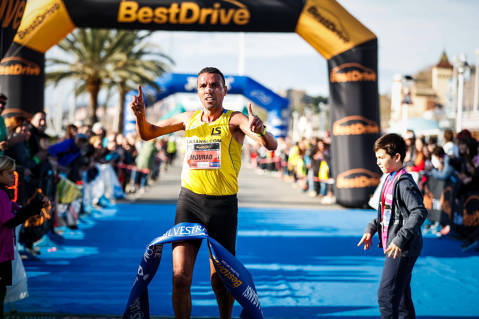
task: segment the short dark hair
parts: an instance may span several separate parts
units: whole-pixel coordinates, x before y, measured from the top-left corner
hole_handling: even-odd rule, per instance
[[[403,161],[405,157],[406,151],[406,144],[404,140],[400,135],[392,133],[393,134],[388,134],[384,135],[377,139],[374,145],[374,153],[381,149],[384,149],[386,153],[393,157],[396,153],[400,155],[400,160]]]
[[[445,141],[448,142],[453,140],[454,136],[454,134],[452,130],[450,129],[448,129],[444,131],[444,135],[443,136]]]
[[[225,78],[222,72],[218,69],[214,67],[204,67],[198,74],[199,77],[201,74],[208,73],[216,74],[220,75],[220,76],[222,80],[223,86],[226,86],[225,79]]]
[[[436,156],[440,158],[443,158],[445,154],[445,153],[444,149],[440,146],[436,146],[433,151],[432,154],[432,155]]]

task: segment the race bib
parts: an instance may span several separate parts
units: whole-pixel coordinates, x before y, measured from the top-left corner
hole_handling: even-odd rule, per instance
[[[382,222],[383,227],[387,228],[389,225],[390,220],[391,216],[391,205],[386,204],[384,208],[384,209],[383,215]]]
[[[186,156],[188,165],[190,169],[219,169],[221,166],[221,142],[213,142],[211,143],[188,143],[187,148]]]

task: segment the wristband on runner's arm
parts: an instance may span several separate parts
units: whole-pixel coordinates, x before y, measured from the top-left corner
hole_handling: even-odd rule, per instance
[[[263,133],[256,133],[256,135],[261,137],[265,136],[266,132],[267,132],[266,127],[266,125],[263,125],[263,129],[264,128],[262,132]]]

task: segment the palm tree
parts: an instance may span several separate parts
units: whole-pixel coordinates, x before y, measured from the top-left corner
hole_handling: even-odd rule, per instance
[[[167,64],[153,60],[144,60],[145,65],[141,68],[143,61],[129,61],[133,59],[156,55],[170,61],[171,59],[162,54],[147,50],[147,44],[142,43],[151,33],[141,33],[137,31],[126,31],[95,29],[76,29],[56,46],[62,51],[65,58],[55,57],[47,59],[47,65],[55,70],[46,73],[47,83],[57,84],[63,80],[72,79],[81,83],[75,89],[75,95],[86,91],[89,95],[90,123],[97,122],[98,95],[103,86],[116,84],[125,88],[125,94],[129,87],[130,80],[138,80],[138,83],[154,83],[154,78],[166,70]],[[161,67],[152,68],[152,64],[161,64]],[[143,76],[139,77],[138,72],[145,72]],[[121,78],[125,79],[122,84]],[[154,75],[154,70],[158,72]],[[137,69],[133,68],[136,64]]]
[[[118,53],[114,56],[112,65],[114,69],[111,84],[117,86],[119,99],[118,103],[119,111],[118,123],[117,128],[119,132],[123,132],[124,122],[124,105],[127,92],[137,88],[138,84],[145,84],[150,86],[159,91],[160,89],[154,79],[170,69],[170,65],[175,63],[170,57],[160,52],[158,47],[144,40],[151,36],[151,32],[139,31],[118,31],[117,38],[119,45]]]

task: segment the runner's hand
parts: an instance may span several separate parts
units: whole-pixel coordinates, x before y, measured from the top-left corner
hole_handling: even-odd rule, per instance
[[[397,246],[395,244],[391,243],[385,251],[384,254],[387,254],[387,257],[389,257],[393,256],[394,259],[396,259],[396,257],[400,257],[401,253],[401,249]]]
[[[372,245],[372,241],[371,237],[372,237],[370,233],[364,233],[360,241],[357,245],[358,247],[362,245],[364,242],[364,250],[365,250],[369,249]]]
[[[137,118],[140,117],[144,117],[145,115],[145,106],[143,96],[142,87],[138,85],[138,96],[134,95],[131,104],[130,102],[130,107]]]
[[[264,126],[263,122],[258,116],[253,113],[251,103],[249,103],[248,106],[248,112],[249,128],[252,132],[258,134],[262,134],[264,130]]]

